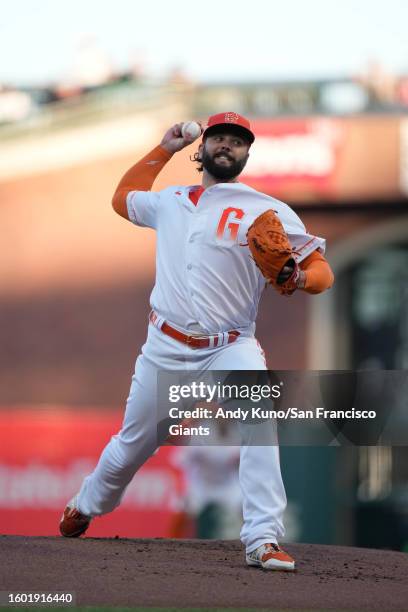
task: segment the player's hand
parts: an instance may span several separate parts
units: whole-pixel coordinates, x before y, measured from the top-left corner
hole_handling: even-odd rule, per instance
[[[294,269],[292,265],[287,265],[282,268],[278,278],[280,283],[284,284],[287,283],[291,276],[294,275],[291,281],[286,288],[282,288],[281,294],[286,296],[290,296],[298,289],[302,289],[305,287],[306,279],[306,273],[297,266],[294,274]]]
[[[191,144],[191,140],[187,140],[182,137],[181,130],[183,123],[178,123],[169,128],[166,132],[160,144],[162,147],[170,153],[174,153],[178,151]]]
[[[292,265],[285,265],[282,269],[280,273],[279,272],[278,281],[279,283],[283,283],[287,281],[291,276],[292,275],[294,270],[294,266]]]

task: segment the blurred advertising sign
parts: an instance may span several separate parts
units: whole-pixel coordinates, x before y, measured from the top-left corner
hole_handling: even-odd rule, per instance
[[[333,179],[337,163],[338,151],[341,145],[343,135],[341,126],[336,120],[318,119],[289,119],[277,121],[258,121],[253,127],[256,133],[256,145],[251,152],[245,171],[245,179],[252,185],[256,185],[260,190],[275,194],[295,190],[304,193],[324,195],[333,191]]]
[[[405,106],[408,106],[408,77],[403,77],[405,78],[401,78],[398,84],[397,89],[397,97],[400,103]]]
[[[403,134],[400,128],[404,120],[398,116],[376,116],[335,117],[318,117],[252,120],[251,124],[256,135],[256,139],[243,175],[244,182],[279,199],[291,202],[348,201],[373,201],[404,197],[406,190],[401,188],[400,171],[401,145]]]
[[[408,119],[404,119],[406,120],[401,121],[400,144],[400,187],[402,192],[408,197]]]
[[[60,517],[67,501],[78,491],[84,477],[93,470],[104,447],[112,435],[120,429],[123,410],[114,410],[81,408],[71,409],[56,407],[52,409],[19,409],[13,408],[0,410],[0,530],[2,534],[28,535],[59,535],[58,526]],[[122,537],[170,537],[173,533],[173,524],[183,498],[184,484],[182,472],[172,457],[177,450],[169,446],[160,449],[138,472],[129,486],[120,507],[112,513],[93,521],[87,533],[91,536]]]

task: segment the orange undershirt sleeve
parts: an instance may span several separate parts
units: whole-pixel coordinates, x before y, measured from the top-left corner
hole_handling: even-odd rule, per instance
[[[112,206],[117,213],[126,219],[129,219],[128,215],[126,199],[129,192],[134,191],[149,191],[159,173],[173,155],[159,145],[149,153],[126,172],[119,183],[112,199]]]
[[[329,264],[320,252],[314,251],[300,263],[300,267],[306,274],[306,282],[303,291],[312,294],[317,294],[322,292],[331,287],[334,281],[334,275]]]

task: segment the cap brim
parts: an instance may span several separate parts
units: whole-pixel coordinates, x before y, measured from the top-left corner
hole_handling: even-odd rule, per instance
[[[242,126],[230,123],[221,123],[208,127],[203,133],[203,138],[210,136],[221,131],[226,131],[240,136],[251,144],[254,142],[255,138],[254,134],[246,128]]]

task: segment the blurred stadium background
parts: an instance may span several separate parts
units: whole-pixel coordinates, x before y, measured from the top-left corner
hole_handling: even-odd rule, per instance
[[[0,224],[1,228],[0,293],[0,533],[55,535],[62,507],[96,461],[108,438],[119,429],[135,359],[146,335],[149,296],[154,280],[155,233],[128,224],[114,213],[109,202],[120,176],[141,156],[156,145],[169,124],[193,118],[202,119],[221,110],[233,110],[250,117],[257,138],[243,179],[249,184],[292,205],[311,232],[328,238],[328,256],[336,275],[336,286],[320,297],[297,295],[287,301],[265,291],[256,333],[266,351],[269,369],[406,369],[408,365],[408,72],[398,75],[384,68],[380,60],[373,61],[358,74],[305,80],[284,80],[201,82],[188,77],[180,66],[160,79],[150,77],[139,63],[122,72],[113,70],[108,58],[90,41],[85,41],[74,81],[32,86],[3,83],[0,88]],[[287,541],[348,544],[408,550],[408,455],[406,447],[347,447],[333,448],[282,448],[282,465],[288,494]],[[194,525],[183,517],[187,473],[178,448],[164,446],[136,476],[120,509],[94,523],[89,535],[154,536],[194,535]],[[194,144],[171,160],[153,187],[159,189],[168,184],[200,182],[189,155],[195,151]],[[237,527],[232,518],[230,528],[220,534],[237,538]]]

